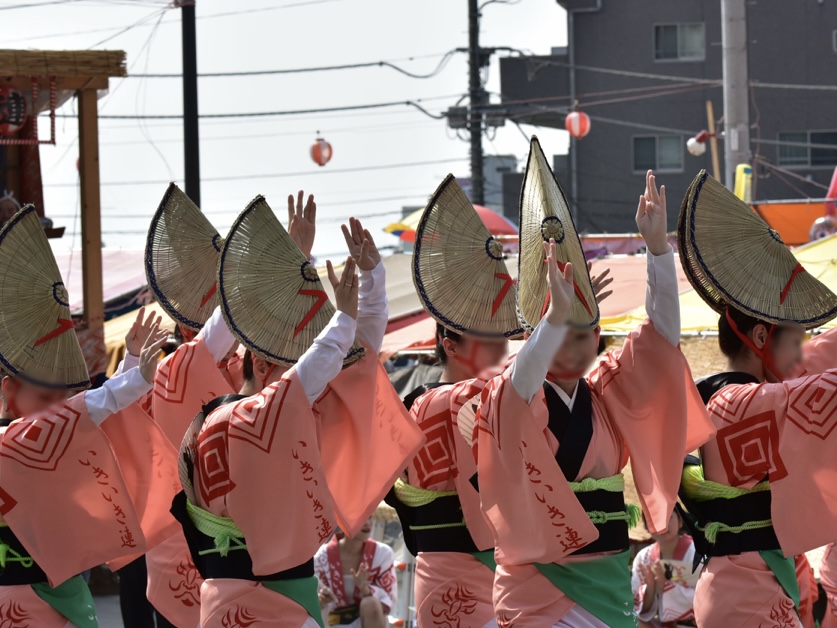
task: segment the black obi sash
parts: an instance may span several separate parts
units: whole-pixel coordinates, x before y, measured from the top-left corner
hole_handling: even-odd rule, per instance
[[[479,551],[465,526],[422,529],[427,526],[449,526],[464,522],[464,516],[458,495],[438,497],[428,504],[415,507],[406,505],[397,498],[393,487],[383,500],[395,509],[401,523],[406,547],[414,557],[420,552],[443,552],[474,553]],[[428,383],[418,387],[404,398],[405,407],[410,410],[415,401],[429,390],[450,384],[446,382]]]
[[[230,578],[254,581],[271,581],[310,577],[314,575],[313,558],[305,563],[287,570],[267,575],[258,575],[253,574],[251,557],[248,550],[231,548],[226,557],[216,551],[203,552],[215,549],[215,539],[203,533],[195,527],[187,511],[187,498],[185,492],[181,491],[174,497],[170,511],[181,525],[193,561],[198,571],[204,579],[219,578]],[[244,399],[246,395],[230,394],[215,399],[204,405],[198,419],[203,423],[211,413],[222,406]],[[187,460],[187,466],[191,467],[191,461]],[[190,477],[193,472],[190,467]],[[246,544],[246,539],[240,540]]]
[[[709,522],[717,522],[732,526],[738,526],[747,522],[771,519],[771,491],[762,491],[746,494],[732,499],[718,498],[706,501],[697,501],[692,499],[681,489],[679,494],[687,512],[681,508],[681,513],[693,537],[696,550],[696,562],[700,557],[739,554],[743,552],[781,549],[773,527],[769,527],[743,531],[739,533],[719,532],[715,543],[708,543],[702,530]],[[726,386],[733,385],[759,383],[758,379],[751,374],[739,372],[721,372],[696,381],[696,386],[703,401],[706,405],[714,395]],[[701,461],[693,456],[687,456],[685,465],[700,465]]]
[[[550,383],[544,382],[544,390],[549,416],[548,428],[559,442],[559,448],[555,458],[567,481],[574,482],[577,478],[591,442],[593,434],[592,405],[592,395],[586,380],[580,378],[572,411],[567,406]],[[629,547],[628,521],[613,520],[600,524],[595,524],[600,538],[571,554],[576,555],[625,550]],[[575,496],[585,511],[618,512],[625,511],[624,493],[601,490],[587,492],[576,492]]]
[[[0,569],[0,586],[28,585],[48,582],[47,574],[33,561],[32,566],[27,567],[18,561],[7,560],[5,568]],[[9,549],[28,559],[29,553],[8,526],[0,528],[0,544],[7,546],[7,559],[15,556]]]

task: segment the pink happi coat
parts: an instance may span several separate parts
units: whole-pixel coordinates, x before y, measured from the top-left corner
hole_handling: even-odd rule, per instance
[[[3,430],[0,448],[0,515],[48,577],[50,585],[55,586],[88,569],[106,562],[116,568],[123,566],[172,534],[174,530],[166,506],[176,492],[177,458],[174,450],[151,419],[135,404],[108,418],[99,429],[90,419],[82,393],[35,415],[17,420]],[[28,585],[0,587],[0,625],[58,626],[64,626],[67,620],[34,593]]]
[[[411,409],[411,415],[424,434],[426,442],[407,468],[407,480],[410,485],[433,491],[456,491],[461,505],[469,533],[480,551],[492,549],[494,542],[490,529],[481,510],[479,494],[469,480],[477,471],[474,458],[457,425],[456,417],[463,404],[478,395],[487,383],[486,377],[431,389],[415,401]],[[420,552],[416,559],[415,586],[416,615],[420,626],[443,626],[448,622],[461,628],[480,628],[495,621],[492,595],[494,572],[470,554],[449,552]]]
[[[314,558],[315,573],[321,584],[328,587],[334,594],[337,599],[336,608],[340,608],[360,605],[362,597],[359,590],[354,587],[354,578],[345,572],[340,553],[338,536],[334,535],[328,543],[320,547]],[[387,545],[369,539],[365,542],[362,552],[360,565],[366,568],[369,575],[368,581],[374,597],[382,604],[385,614],[394,608],[397,601],[397,588],[393,552]],[[350,625],[360,627],[359,619]]]
[[[150,400],[150,412],[177,450],[187,429],[204,404],[219,396],[237,392],[242,384],[241,359],[238,353],[221,365],[217,365],[200,333],[193,341],[182,345],[162,362],[158,370]],[[194,628],[200,620],[200,591],[203,580],[193,562],[179,523],[177,532],[146,555],[148,574],[147,596],[152,605],[172,623],[179,628]]]
[[[694,545],[692,538],[687,535],[681,535],[674,550],[672,559],[663,561],[671,570],[671,577],[667,579],[662,592],[657,591],[658,595],[648,610],[643,613],[642,609],[648,585],[639,566],[652,566],[661,561],[661,549],[659,543],[655,543],[642,549],[635,558],[632,569],[632,588],[634,592],[634,609],[640,619],[653,628],[672,627],[679,621],[689,620],[694,618],[693,603],[697,574],[693,573]]]
[[[837,628],[837,546],[833,543],[826,548],[822,563],[820,570],[820,582],[825,592],[827,599],[827,608],[825,616],[822,621],[821,628]]]
[[[511,384],[511,368],[501,375],[491,381],[483,392],[475,434],[474,452],[478,462],[482,507],[493,529],[498,567],[495,575],[494,602],[499,625],[521,628],[552,626],[575,607],[575,603],[540,573],[533,563],[584,561],[596,556],[572,557],[568,555],[598,538],[598,533],[572,491],[555,459],[559,444],[548,428],[548,411],[542,389],[528,404]],[[630,457],[635,484],[650,531],[665,531],[677,497],[684,455],[708,439],[713,431],[683,355],[646,320],[626,341],[621,350],[607,354],[586,379],[591,392],[593,409],[593,436],[576,481],[586,478],[602,479],[620,473]]]
[[[244,534],[256,576],[284,571],[309,561],[338,525],[347,534],[355,536],[423,442],[421,433],[409,417],[376,356],[368,355],[336,376],[312,409],[294,369],[256,395],[218,409],[208,417],[199,435],[194,489],[200,507],[216,515],[231,518]],[[255,582],[229,579],[205,580],[201,590],[201,627],[225,628],[235,615],[252,617],[262,626],[302,627],[310,618],[305,610],[295,602]]]
[[[711,398],[708,405],[709,414],[717,429],[717,436],[702,447],[704,473],[707,480],[743,488],[751,488],[769,474],[773,525],[784,555],[793,556],[837,540],[837,430],[837,329],[833,329],[806,343],[803,376],[781,383],[727,385]],[[799,621],[793,603],[757,552],[731,556],[713,557],[702,573],[697,587],[695,606],[698,623],[706,626],[735,625],[744,628],[768,625],[797,626]]]

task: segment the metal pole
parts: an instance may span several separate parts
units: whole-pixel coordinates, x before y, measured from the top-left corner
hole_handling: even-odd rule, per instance
[[[574,12],[571,8],[567,12],[567,22],[568,28],[567,32],[568,48],[568,77],[571,106],[576,106],[576,78],[575,63]],[[578,181],[577,168],[578,164],[577,147],[577,141],[574,137],[570,136],[569,154],[570,164],[570,204],[571,216],[577,225],[579,220],[578,211]]]
[[[468,0],[469,6],[469,98],[470,102],[469,119],[471,175],[471,199],[474,204],[484,205],[485,201],[484,188],[484,176],[483,169],[484,161],[482,145],[482,108],[484,104],[484,92],[481,84],[480,75],[482,63],[482,56],[479,44],[479,17],[478,0]]]
[[[182,12],[183,92],[184,144],[185,190],[188,197],[197,205],[201,205],[200,190],[199,135],[198,102],[196,26],[195,21],[195,0],[180,0]]]
[[[734,189],[735,168],[738,164],[750,162],[748,79],[747,31],[745,0],[721,0],[723,71],[724,124],[725,132],[725,184],[730,189]]]

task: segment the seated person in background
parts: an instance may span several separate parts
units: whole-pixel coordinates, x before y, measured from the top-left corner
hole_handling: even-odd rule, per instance
[[[314,558],[315,572],[320,582],[319,596],[325,626],[343,626],[355,628],[383,628],[388,625],[387,616],[396,603],[397,591],[392,550],[386,545],[370,539],[371,518],[356,536],[349,538],[338,531],[329,542],[320,548]]]
[[[667,532],[663,534],[651,534],[655,542],[641,550],[634,560],[632,571],[632,585],[635,602],[635,610],[638,615],[640,627],[653,628],[680,626],[695,626],[693,604],[697,575],[692,573],[694,546],[691,536],[682,532],[684,526],[679,514],[676,510],[671,516]]]

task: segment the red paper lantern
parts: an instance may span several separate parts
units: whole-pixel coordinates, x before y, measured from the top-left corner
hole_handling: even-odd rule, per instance
[[[15,89],[9,88],[0,88],[0,135],[8,137],[13,135],[19,131],[24,125],[27,119],[27,106],[25,97],[23,93]]]
[[[566,116],[565,123],[566,130],[576,139],[580,139],[584,137],[589,133],[590,127],[590,119],[588,115],[579,111],[573,111]]]
[[[325,140],[321,138],[317,138],[311,148],[311,159],[320,166],[326,165],[332,157],[333,153],[332,146]]]

